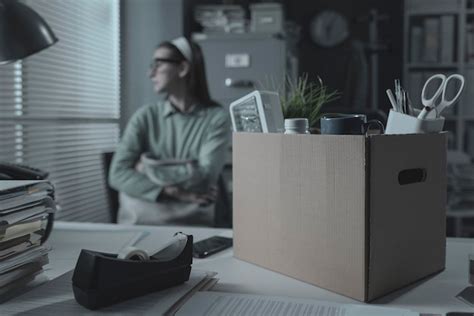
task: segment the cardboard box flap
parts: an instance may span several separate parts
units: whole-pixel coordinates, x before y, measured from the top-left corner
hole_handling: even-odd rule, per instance
[[[443,134],[381,135],[370,137],[370,203],[369,207],[370,225],[369,237],[370,241],[368,291],[368,300],[372,300],[444,268],[445,242],[446,171],[447,135]]]
[[[361,300],[366,298],[366,201],[365,197],[366,173],[366,140],[364,136],[298,135],[237,133],[233,137],[234,217],[234,253],[237,257],[327,289]]]

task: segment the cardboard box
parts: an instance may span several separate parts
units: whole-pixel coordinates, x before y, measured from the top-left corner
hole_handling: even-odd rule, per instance
[[[446,159],[447,143],[446,134],[379,135],[375,136],[343,135],[297,135],[246,133],[233,133],[234,237],[234,254],[238,258],[361,301],[370,301],[444,269],[445,260]]]

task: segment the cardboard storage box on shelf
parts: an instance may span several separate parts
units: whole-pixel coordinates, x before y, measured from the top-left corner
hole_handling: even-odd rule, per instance
[[[346,135],[294,135],[251,133],[233,133],[234,253],[236,257],[315,285],[361,301],[370,301],[444,269],[445,257],[446,156],[447,147],[446,134],[378,135],[374,136]]]
[[[277,33],[283,31],[284,19],[282,5],[279,3],[273,3],[256,3],[250,4],[251,22],[251,29],[253,32],[272,33]]]

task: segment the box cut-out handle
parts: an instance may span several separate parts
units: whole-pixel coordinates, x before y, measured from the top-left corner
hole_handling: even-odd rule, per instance
[[[423,182],[426,180],[426,176],[427,174],[426,169],[416,168],[414,169],[406,169],[399,172],[398,177],[398,181],[400,185],[404,185]]]

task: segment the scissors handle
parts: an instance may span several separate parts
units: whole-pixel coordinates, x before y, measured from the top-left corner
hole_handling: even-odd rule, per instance
[[[447,107],[451,105],[456,102],[463,90],[465,82],[464,76],[463,76],[459,74],[453,74],[448,77],[444,83],[444,86],[442,94],[442,103],[443,107]],[[451,100],[447,100],[446,97],[446,91],[450,80],[459,80],[460,82],[460,88],[459,86],[458,91],[456,94]]]
[[[422,100],[422,104],[426,107],[434,108],[436,106],[435,101],[443,92],[443,88],[445,87],[446,76],[443,74],[436,74],[428,78],[423,87],[421,95]],[[430,82],[437,79],[440,79],[440,84],[433,96],[431,98],[427,98],[426,95],[426,90]]]

